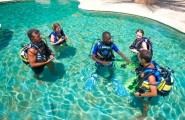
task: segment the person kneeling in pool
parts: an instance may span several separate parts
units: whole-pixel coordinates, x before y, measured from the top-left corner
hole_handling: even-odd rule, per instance
[[[59,23],[54,23],[52,26],[53,31],[50,33],[49,38],[50,36],[50,41],[51,45],[53,45],[55,52],[56,55],[58,55],[59,47],[62,47],[63,50],[65,45],[66,47],[67,45],[66,40],[68,39],[67,35],[64,33],[63,28],[62,30]]]

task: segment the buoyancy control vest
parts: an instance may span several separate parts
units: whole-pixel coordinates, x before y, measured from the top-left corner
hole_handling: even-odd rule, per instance
[[[114,58],[113,47],[113,43],[112,41],[109,45],[105,45],[103,41],[101,41],[97,43],[98,45],[98,50],[96,56],[98,58],[101,60],[106,61],[112,61]]]
[[[61,28],[60,35],[58,34],[54,31],[53,30],[49,36],[50,39],[52,34],[53,36],[54,34],[54,43],[58,42],[58,39],[63,38],[61,39],[65,38],[65,35],[63,30]],[[65,40],[61,43],[65,43],[67,41]]]
[[[150,91],[149,83],[148,78],[151,74],[152,75],[156,78],[156,84],[158,95],[164,96],[163,97],[168,95],[171,89],[174,82],[174,80],[172,76],[170,75],[175,71],[168,69],[170,68],[165,68],[161,67],[154,61],[150,62],[156,67],[154,68],[144,68],[142,71],[144,72],[144,76],[142,77],[143,78],[139,77],[138,82],[138,86],[136,87],[136,91],[140,92],[141,93],[147,92]]]
[[[33,48],[38,51],[37,52],[35,55],[36,55],[36,62],[44,62],[48,60],[51,54],[51,52],[48,47],[45,43],[46,42],[41,41],[43,42],[41,42],[38,44],[36,44],[30,43],[23,46],[21,47],[23,47],[21,51],[20,52],[20,56],[22,60],[25,64],[29,64],[28,58],[27,51],[29,48]],[[38,49],[43,46],[45,47],[43,51],[42,52]]]
[[[153,52],[152,49],[152,43],[149,38],[143,37],[142,39],[138,41],[137,39],[133,42],[134,43],[130,45],[129,48],[132,49],[140,50],[142,48],[142,44],[144,41],[147,45],[147,49],[152,52]]]

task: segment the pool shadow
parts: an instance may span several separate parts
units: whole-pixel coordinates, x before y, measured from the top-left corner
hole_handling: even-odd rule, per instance
[[[130,106],[135,108],[139,108],[141,111],[142,114],[143,105],[142,104],[142,99],[139,97],[135,97],[133,93],[131,95],[133,99],[132,100],[130,103]],[[155,96],[157,97],[153,97],[150,101],[149,107],[150,109],[150,106],[154,106],[157,105],[160,98],[160,96]]]
[[[8,29],[6,29],[0,28],[0,50],[1,50],[8,45],[10,40],[11,40],[13,35],[13,31],[12,31]]]
[[[58,75],[52,75],[50,72],[49,68],[45,67],[45,69],[43,73],[41,74],[44,75],[40,78],[44,81],[47,82],[54,82],[59,79],[62,79],[66,72],[63,64],[61,63],[54,63],[55,65],[55,70],[57,74]]]
[[[71,46],[65,46],[65,49],[62,51],[61,49],[60,56],[57,58],[68,58],[73,57],[76,53],[76,48]]]
[[[158,0],[158,4],[153,4],[155,5],[149,4],[147,5],[146,3],[146,7],[148,7],[152,12],[153,10],[153,12],[158,10],[159,9],[163,9],[163,8],[172,10],[181,12],[185,12],[185,4],[184,0]],[[135,0],[115,0],[113,1],[107,0],[102,1],[106,4],[106,3],[111,4],[126,3],[130,3],[137,4],[133,1]]]
[[[109,79],[110,77],[109,68],[106,66],[104,66],[100,68],[98,74],[99,76],[105,79]]]

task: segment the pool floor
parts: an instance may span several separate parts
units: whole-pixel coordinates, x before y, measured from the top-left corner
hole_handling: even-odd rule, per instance
[[[116,94],[114,84],[104,75],[100,76],[96,83],[96,87],[90,92],[84,89],[85,83],[95,70],[94,62],[90,56],[92,44],[94,40],[101,37],[102,32],[108,31],[112,34],[114,42],[123,53],[131,60],[135,54],[130,51],[128,46],[135,40],[135,31],[140,28],[144,29],[146,37],[150,37],[153,44],[154,55],[153,59],[162,66],[169,67],[175,71],[173,75],[175,82],[169,96],[164,98],[160,97],[155,97],[151,102],[147,120],[153,119],[158,120],[164,119],[173,120],[181,120],[185,119],[184,99],[185,91],[184,87],[185,69],[184,65],[185,61],[185,35],[167,26],[152,20],[136,16],[126,14],[106,12],[85,11],[78,9],[79,2],[74,0],[70,1],[66,0],[64,1],[51,1],[47,3],[35,1],[0,4],[1,13],[0,14],[0,23],[3,25],[0,32],[5,34],[0,34],[0,109],[0,119],[5,120],[56,120],[64,119],[67,120],[128,120],[132,119],[136,116],[141,115],[141,100],[134,97],[133,93],[129,91],[129,95],[125,97],[121,97]],[[60,73],[59,76],[52,76],[48,68],[45,69],[41,76],[46,85],[42,86],[38,84],[37,80],[33,78],[33,73],[29,66],[24,64],[19,57],[19,53],[21,49],[21,44],[30,43],[26,32],[31,28],[35,28],[40,30],[42,36],[47,42],[49,47],[53,50],[53,48],[50,44],[48,36],[52,30],[51,25],[56,22],[60,23],[68,37],[68,46],[61,52],[60,56],[54,59],[55,65],[55,70]],[[132,68],[126,69],[115,69],[116,76],[126,89],[128,85],[135,76]],[[120,59],[119,55],[115,53],[116,58]]]

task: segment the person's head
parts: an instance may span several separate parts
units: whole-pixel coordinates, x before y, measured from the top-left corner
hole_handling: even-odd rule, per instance
[[[152,55],[150,51],[148,50],[140,50],[138,53],[138,58],[142,65],[146,63],[150,63],[152,58]]]
[[[60,24],[58,23],[54,23],[52,26],[53,31],[58,32],[62,31],[61,30]]]
[[[106,31],[102,33],[102,39],[105,44],[110,44],[111,42],[111,34],[107,31]]]
[[[30,29],[27,33],[27,34],[29,38],[32,42],[40,42],[42,40],[42,36],[41,38],[39,30],[35,29]]]
[[[142,39],[142,38],[144,35],[144,31],[142,29],[138,29],[136,32],[136,39],[138,40]]]

